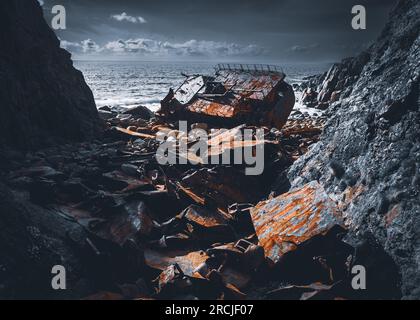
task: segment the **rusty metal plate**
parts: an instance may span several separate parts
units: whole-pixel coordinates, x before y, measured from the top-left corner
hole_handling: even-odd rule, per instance
[[[230,88],[234,92],[244,98],[247,98],[255,100],[264,100],[277,86],[284,78],[284,74],[275,74],[256,72],[227,71],[226,71],[220,71],[218,76],[216,77],[215,82],[219,82],[223,83],[225,87]]]
[[[198,99],[186,108],[192,112],[206,114],[212,116],[216,116],[228,118],[234,117],[239,111],[237,107],[230,105],[223,104],[216,102],[202,99]]]
[[[163,271],[171,265],[178,264],[184,274],[193,277],[203,278],[200,274],[196,272],[196,269],[210,257],[203,251],[198,251],[187,253],[188,254],[177,252],[162,252],[150,249],[146,249],[144,253],[146,262],[149,266]]]
[[[258,100],[262,101],[272,92],[276,89],[277,85],[282,81],[284,77],[278,74],[271,74],[231,71],[221,71],[214,81],[223,84],[229,94],[223,96],[223,102],[217,99],[197,99],[190,104],[187,108],[190,112],[199,113],[217,117],[232,118],[241,112],[251,112],[252,108],[249,104],[243,103],[244,99]],[[197,86],[195,93],[199,91],[198,87],[203,87]],[[190,102],[193,97],[189,97]],[[191,87],[188,83],[187,88]],[[180,87],[185,88],[184,85]]]
[[[115,127],[116,130],[120,132],[124,133],[128,135],[140,138],[154,139],[156,138],[155,135],[153,135],[142,133],[137,132],[127,129],[119,127]]]
[[[311,238],[316,235],[325,233],[335,225],[343,225],[341,216],[335,204],[328,196],[321,185],[317,181],[313,181],[298,189],[296,189],[272,199],[260,202],[255,207],[251,209],[251,216],[260,244],[264,249],[266,256],[275,262],[284,254],[295,249],[301,243]]]
[[[209,210],[205,208],[195,205],[191,205],[183,211],[182,216],[185,219],[203,227],[208,228],[217,227],[223,225],[228,225],[228,219],[216,210]]]

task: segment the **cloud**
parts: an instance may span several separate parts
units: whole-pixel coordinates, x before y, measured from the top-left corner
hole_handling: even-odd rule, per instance
[[[76,48],[81,48],[81,44],[76,42],[72,42],[64,40],[61,40],[60,42],[60,46],[65,49],[71,51],[76,50]]]
[[[100,47],[100,46],[90,39],[85,40],[81,41],[82,49],[83,53],[89,53],[93,52],[95,53],[100,52],[104,49]]]
[[[111,55],[134,57],[229,57],[254,57],[265,53],[264,49],[255,45],[241,45],[233,43],[199,40],[191,40],[183,42],[176,42],[160,41],[142,38],[135,39],[120,40],[111,41],[102,46],[90,39],[84,40],[79,43],[69,42],[65,40],[61,41],[61,46],[66,49],[75,54],[94,54]]]
[[[98,45],[97,43],[90,39],[87,39],[80,42],[81,43],[75,42],[70,42],[65,40],[61,40],[61,47],[73,53],[82,53],[86,54],[99,53],[103,51],[103,48]]]
[[[321,46],[317,43],[313,44],[305,45],[297,45],[293,46],[288,50],[297,53],[301,53],[308,52],[315,49],[319,48]]]
[[[126,21],[132,23],[142,23],[140,24],[147,23],[147,22],[143,17],[139,16],[136,16],[138,17],[128,15],[126,12],[124,12],[120,14],[111,15],[111,18],[118,21]]]
[[[38,0],[38,2],[40,5],[41,6],[45,5],[44,4],[44,0]]]

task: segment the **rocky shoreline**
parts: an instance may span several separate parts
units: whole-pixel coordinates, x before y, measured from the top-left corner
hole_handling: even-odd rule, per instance
[[[163,126],[143,106],[126,111],[104,108],[99,113],[107,116],[105,134],[95,141],[62,145],[33,152],[2,152],[2,181],[12,192],[5,204],[1,202],[3,211],[9,211],[16,206],[34,206],[46,216],[52,215],[55,219],[31,222],[25,228],[30,247],[36,249],[31,265],[41,263],[43,268],[43,254],[56,258],[55,264],[73,261],[72,269],[71,298],[101,298],[104,290],[113,298],[132,298],[151,297],[180,298],[186,293],[174,291],[169,296],[162,287],[167,284],[154,280],[169,272],[189,273],[188,277],[194,280],[192,263],[195,267],[209,259],[208,252],[225,243],[232,247],[221,250],[213,259],[221,259],[229,254],[238,255],[240,259],[248,259],[244,253],[236,252],[235,244],[242,241],[258,252],[261,248],[257,243],[248,211],[251,206],[269,195],[273,197],[288,189],[283,182],[285,170],[317,140],[325,119],[313,119],[295,111],[282,131],[271,130],[267,135],[279,144],[271,149],[264,176],[246,177],[242,168],[218,166],[200,166],[184,165],[161,167],[156,163],[155,154],[158,143],[151,136]],[[200,298],[219,298],[224,295],[231,298],[244,298],[244,294],[232,284],[209,279],[204,283],[205,274]],[[3,265],[3,276],[11,285],[3,288],[5,293],[13,292],[12,288],[20,287],[11,273],[22,263],[20,255],[14,255],[13,265]],[[135,296],[124,296],[121,288],[113,289],[117,284],[139,290]],[[234,271],[237,277],[247,278],[237,261],[233,261]],[[52,236],[58,220],[63,229],[59,240]],[[268,268],[263,256],[258,256],[257,267]],[[9,241],[22,235],[8,233],[3,240]],[[16,230],[20,223],[14,220],[15,224],[3,226],[10,230]],[[48,290],[37,292],[41,296],[57,293]],[[109,269],[99,266],[101,259],[106,259]],[[64,241],[61,248],[54,248],[54,242]],[[172,270],[171,261],[176,262],[180,270]],[[132,133],[144,133],[145,138],[133,137]],[[116,130],[115,127],[126,128],[131,134]],[[185,218],[185,210],[193,212],[192,217]],[[193,215],[208,216],[202,221]],[[97,279],[97,269],[101,269],[101,279]],[[141,282],[141,288],[136,288],[136,282]],[[251,279],[241,279],[248,284]],[[192,285],[190,291],[199,289]],[[185,281],[185,275],[177,280]],[[48,277],[48,270],[42,272]]]
[[[306,154],[295,162],[288,174],[292,187],[299,187],[312,180],[318,180],[333,200],[339,203],[350,231],[348,240],[352,243],[371,238],[375,239],[394,260],[401,274],[401,291],[404,299],[419,299],[419,261],[418,257],[420,221],[418,213],[420,209],[419,196],[419,141],[418,137],[419,127],[419,42],[420,12],[419,3],[415,1],[399,1],[391,14],[388,22],[377,41],[366,51],[354,59],[347,59],[341,64],[333,66],[329,72],[319,78],[321,82],[311,81],[309,87],[318,93],[312,104],[330,104],[325,114],[329,117],[319,143]],[[333,102],[333,93],[341,90],[340,99]]]
[[[38,297],[100,299],[246,299],[268,299],[399,298],[398,273],[395,266],[378,274],[378,280],[368,291],[358,292],[351,289],[351,268],[361,261],[374,271],[380,261],[393,266],[393,262],[374,240],[351,246],[341,240],[347,233],[339,217],[333,217],[326,227],[313,227],[295,239],[295,247],[287,249],[282,254],[269,257],[269,247],[262,244],[257,207],[265,203],[281,203],[294,196],[286,174],[293,163],[308,151],[321,135],[326,117],[312,117],[295,110],[281,130],[267,128],[265,138],[276,144],[267,146],[265,169],[263,176],[246,176],[241,166],[203,165],[180,165],[160,166],[155,159],[157,145],[154,135],[159,129],[176,130],[176,125],[159,121],[143,106],[128,110],[105,107],[99,111],[107,130],[95,141],[62,145],[33,152],[3,152],[1,181],[7,186],[7,196],[0,203],[2,211],[15,215],[16,220],[3,220],[4,240],[18,248],[3,265],[3,279],[7,279],[2,291],[5,298]],[[71,277],[68,283],[69,290],[62,294],[47,287],[50,265],[66,265]],[[296,219],[306,219],[312,210],[326,206],[330,201],[319,185],[303,187],[321,193],[315,197],[327,197],[321,202],[315,202],[308,213],[294,204]],[[29,283],[35,291],[23,293],[16,289],[24,287]],[[303,191],[303,202],[315,201],[307,191]],[[33,267],[39,268],[39,277],[32,279]],[[268,237],[277,237],[275,225],[273,221],[273,230]],[[31,270],[22,270],[21,265],[31,265]],[[26,243],[18,243],[24,233]],[[327,216],[324,208],[320,218]],[[6,246],[8,252],[14,248]]]

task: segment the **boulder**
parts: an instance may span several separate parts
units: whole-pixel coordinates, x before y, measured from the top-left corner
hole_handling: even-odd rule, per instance
[[[134,117],[135,118],[139,118],[145,120],[151,120],[149,119],[153,117],[153,112],[149,109],[147,107],[143,106],[139,105],[141,106],[134,107],[127,110],[123,112],[123,114],[130,115]]]
[[[79,238],[85,238],[86,234],[80,225],[62,217],[56,212],[39,207],[14,194],[4,185],[0,182],[0,249],[1,253],[0,258],[0,299],[23,298],[27,299],[40,298],[76,298],[80,293],[73,290],[76,284],[83,276],[81,256],[76,246],[69,241],[68,234],[71,233]],[[66,265],[67,271],[67,287],[71,290],[53,290],[51,286],[51,270],[54,265]]]

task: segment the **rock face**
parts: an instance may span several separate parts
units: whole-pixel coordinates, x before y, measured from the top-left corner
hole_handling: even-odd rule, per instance
[[[14,160],[22,161],[23,150],[38,149],[51,144],[81,140],[92,137],[100,131],[100,123],[92,93],[80,72],[73,67],[69,53],[59,47],[59,40],[43,19],[41,8],[36,0],[2,0],[0,4],[0,41],[2,45],[0,51],[0,159],[0,173],[1,179]],[[80,250],[75,247],[75,243],[69,240],[69,232],[79,238],[84,236],[83,228],[76,223],[62,217],[58,213],[33,204],[23,195],[13,192],[0,181],[0,298],[71,298],[73,293],[57,292],[51,288],[51,270],[54,265],[65,264],[69,266],[69,286],[73,286],[83,275]]]
[[[339,99],[348,97],[354,84],[358,79],[362,70],[370,58],[369,52],[364,52],[355,58],[347,58],[338,63],[333,64],[327,72],[321,75],[311,77],[304,85],[305,87],[303,92],[302,101],[305,104],[311,107],[315,107],[321,109],[326,109],[333,103],[339,100]]]
[[[80,278],[81,271],[80,253],[70,241],[68,235],[70,231],[79,237],[83,236],[83,229],[76,223],[65,219],[54,212],[50,212],[38,206],[32,204],[25,199],[15,195],[0,182],[0,249],[2,253],[0,257],[0,299],[23,298],[70,298],[69,293],[64,290],[55,291],[50,287],[52,265],[67,265],[70,277],[69,282],[70,286],[74,285],[73,282]]]
[[[36,0],[6,0],[0,2],[0,40],[2,44],[0,55],[0,144],[7,145],[24,149],[41,147],[54,142],[81,140],[92,136],[98,132],[99,122],[92,93],[84,80],[82,73],[74,68],[69,53],[59,47],[59,41],[54,33],[43,19],[41,8]]]
[[[305,155],[296,162],[288,173],[293,187],[300,186],[310,181],[318,180],[329,194],[341,207],[347,224],[351,231],[350,241],[362,240],[373,236],[376,240],[394,260],[398,267],[401,275],[401,290],[404,298],[420,298],[420,199],[419,195],[420,177],[420,147],[419,143],[420,121],[419,107],[420,15],[420,3],[415,0],[405,0],[399,2],[392,13],[390,19],[380,37],[367,52],[352,60],[346,60],[343,64],[333,66],[326,76],[321,77],[321,100],[327,100],[333,90],[341,90],[347,81],[355,82],[341,98],[338,102],[333,103],[329,110],[330,117],[320,141]]]

